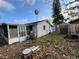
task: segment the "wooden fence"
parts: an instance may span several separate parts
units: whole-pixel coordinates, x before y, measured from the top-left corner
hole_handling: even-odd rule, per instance
[[[62,23],[64,24],[59,24],[57,28],[58,32],[62,34],[75,35],[79,35],[79,24],[70,24]]]

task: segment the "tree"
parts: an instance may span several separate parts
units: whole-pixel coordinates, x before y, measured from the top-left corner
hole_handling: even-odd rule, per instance
[[[53,13],[52,17],[54,17],[54,19],[53,23],[57,24],[62,23],[64,18],[62,14],[61,15],[61,10],[60,1],[58,0],[53,0],[53,6],[52,10],[53,8]]]

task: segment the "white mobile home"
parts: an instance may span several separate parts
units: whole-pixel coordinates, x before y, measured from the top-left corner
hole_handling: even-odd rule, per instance
[[[48,34],[48,33],[52,32],[52,26],[48,20],[41,20],[43,21],[39,21],[27,24],[27,28],[28,30],[27,31],[29,36],[31,35],[31,31],[32,32],[34,36],[38,38]]]
[[[6,23],[0,24],[0,43],[4,42],[2,43],[5,44],[5,43],[8,44],[12,44],[16,42],[21,42],[27,39],[29,35],[30,38],[33,36],[37,38],[41,37],[50,33],[51,31],[52,33],[53,28],[49,21],[47,20],[41,20],[43,21],[32,22],[34,23],[22,24],[4,24]]]

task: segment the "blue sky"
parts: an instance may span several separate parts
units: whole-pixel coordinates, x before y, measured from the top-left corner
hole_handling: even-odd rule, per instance
[[[52,0],[0,0],[0,20],[1,22],[12,23],[25,23],[32,22],[44,19],[44,18],[49,17],[52,15],[52,3],[50,1]],[[35,8],[36,9],[40,10],[39,11],[38,19],[36,19],[36,15],[34,13]],[[64,3],[63,1],[61,2],[62,4],[63,7],[63,3]]]

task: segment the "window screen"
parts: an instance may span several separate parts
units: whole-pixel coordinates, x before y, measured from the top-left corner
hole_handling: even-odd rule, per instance
[[[18,35],[17,26],[9,26],[10,34],[10,38],[14,38],[19,36]]]
[[[19,26],[19,33],[20,37],[25,36],[26,36],[26,26]]]

